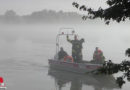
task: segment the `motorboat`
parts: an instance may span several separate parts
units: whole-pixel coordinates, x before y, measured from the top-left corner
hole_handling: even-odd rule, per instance
[[[90,62],[86,60],[82,60],[82,62],[78,62],[78,63],[73,61],[73,60],[72,56],[69,56],[66,60],[65,58],[60,60],[58,58],[59,46],[60,48],[59,44],[60,40],[59,38],[62,36],[67,36],[65,35],[72,36],[76,35],[74,29],[72,28],[61,28],[59,31],[58,35],[56,37],[56,55],[53,57],[55,58],[49,59],[49,64],[50,68],[53,68],[67,71],[79,73],[82,73],[95,72],[104,65],[100,63],[94,63],[90,61]],[[68,33],[62,31],[66,29],[70,29],[71,31],[71,33]]]

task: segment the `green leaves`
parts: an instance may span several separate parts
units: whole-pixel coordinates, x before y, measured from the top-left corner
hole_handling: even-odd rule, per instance
[[[107,0],[106,2],[109,6],[108,8],[104,9],[101,8],[101,6],[98,10],[94,10],[90,7],[91,8],[86,8],[86,6],[84,5],[79,5],[79,4],[75,2],[74,1],[72,5],[78,9],[79,10],[86,11],[89,13],[81,18],[84,20],[89,19],[94,19],[99,18],[104,19],[105,23],[108,24],[109,24],[111,20],[115,21],[119,23],[119,22],[124,21],[128,18],[130,19],[130,0]]]
[[[128,48],[125,53],[126,55],[126,56],[130,57],[130,48]]]

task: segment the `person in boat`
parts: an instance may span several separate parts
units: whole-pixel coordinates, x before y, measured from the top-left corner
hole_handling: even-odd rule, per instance
[[[96,46],[93,56],[93,61],[96,61],[98,63],[104,63],[105,59],[104,55],[103,54],[102,50],[101,50],[97,47]]]
[[[82,45],[84,41],[84,39],[83,38],[79,40],[78,40],[76,35],[74,36],[74,40],[70,40],[68,34],[67,36],[67,41],[71,43],[72,45],[72,56],[75,62],[81,62],[82,60],[82,56],[83,58],[82,53],[82,47],[83,49]]]
[[[58,59],[60,60],[64,58],[66,56],[68,56],[67,52],[64,51],[63,47],[61,47],[59,52],[58,53]]]

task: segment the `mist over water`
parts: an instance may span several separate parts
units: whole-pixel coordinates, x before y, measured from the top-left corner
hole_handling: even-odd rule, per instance
[[[125,55],[125,51],[130,45],[130,35],[129,26],[127,25],[121,24],[107,25],[101,24],[101,25],[81,24],[82,25],[76,24],[69,24],[71,25],[63,24],[41,24],[31,25],[33,24],[21,25],[17,25],[13,24],[15,25],[0,25],[1,29],[0,30],[0,53],[5,55],[5,53],[8,54],[12,52],[16,52],[22,50],[26,50],[26,51],[32,50],[33,53],[33,49],[37,49],[41,47],[41,49],[43,49],[43,53],[45,48],[46,50],[48,46],[48,49],[53,53],[48,53],[54,55],[55,53],[55,49],[56,35],[58,34],[59,30],[61,27],[74,28],[76,33],[79,35],[79,39],[82,38],[86,39],[85,40],[85,42],[83,45],[83,50],[84,58],[85,60],[89,60],[92,59],[92,55],[95,48],[95,47],[99,47],[100,49],[104,51],[104,55],[106,56],[106,59],[111,59],[115,62],[119,62],[124,59],[126,58]],[[70,55],[71,53],[71,45],[66,41],[66,37],[61,37],[61,47],[65,42],[65,44],[64,48],[68,49],[67,51]],[[72,38],[73,40],[73,37],[69,37]],[[32,51],[28,52],[30,53]],[[7,55],[8,57],[10,56],[8,55]],[[13,50],[8,50],[11,49]]]
[[[56,35],[58,34],[59,28],[64,27],[74,28],[76,33],[79,35],[79,38],[83,38],[85,39],[85,43],[83,45],[83,56],[84,60],[91,60],[95,47],[99,47],[103,52],[106,59],[107,60],[111,59],[114,62],[120,63],[120,62],[125,59],[129,59],[125,56],[125,50],[130,47],[130,36],[129,25],[125,24],[111,24],[107,26],[108,25],[100,24],[20,24],[9,24],[0,24],[0,71],[0,76],[4,76],[9,90],[56,90],[54,78],[48,76],[48,60],[49,58],[53,58],[55,54],[55,49]],[[63,46],[66,51],[71,55],[71,44],[70,44],[66,41],[66,37],[61,37],[61,46]],[[82,90],[86,90],[86,88],[88,88],[92,90],[99,90],[92,85],[83,85]],[[122,90],[129,90],[129,84],[128,82],[123,86]],[[69,90],[69,88],[71,84],[69,83],[65,86],[64,86],[63,90]],[[79,76],[75,76],[76,78]]]

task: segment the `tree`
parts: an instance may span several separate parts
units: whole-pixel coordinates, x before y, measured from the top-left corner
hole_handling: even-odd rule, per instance
[[[111,20],[116,21],[119,23],[119,22],[124,21],[127,19],[129,19],[130,21],[130,0],[107,0],[106,2],[109,7],[105,9],[102,9],[101,6],[98,10],[94,10],[91,8],[86,8],[86,6],[84,5],[79,5],[78,3],[74,2],[72,4],[73,6],[80,10],[87,11],[88,13],[88,15],[82,17],[85,21],[87,18],[92,19],[99,18],[104,19],[105,23],[108,24],[109,24]],[[126,54],[129,58],[130,56],[130,49],[129,47],[126,51]]]
[[[94,10],[91,8],[86,8],[86,7],[85,5],[81,5],[81,7],[78,3],[74,2],[73,3],[72,5],[79,9],[79,10],[88,11],[88,15],[87,16],[83,16],[83,19],[91,18],[90,19],[100,18],[105,20],[106,24],[109,24],[110,20],[117,21],[117,22],[124,21],[128,18],[129,20],[130,18],[130,0],[107,0],[106,2],[109,7],[105,9],[102,9],[101,6],[98,10]]]
[[[11,17],[15,17],[16,16],[16,12],[12,10],[8,10],[5,12],[5,16]]]
[[[16,23],[20,22],[20,18],[16,13],[15,11],[11,10],[7,10],[4,15],[4,21],[7,23]]]
[[[130,57],[130,48],[127,49],[125,54],[129,57]]]

